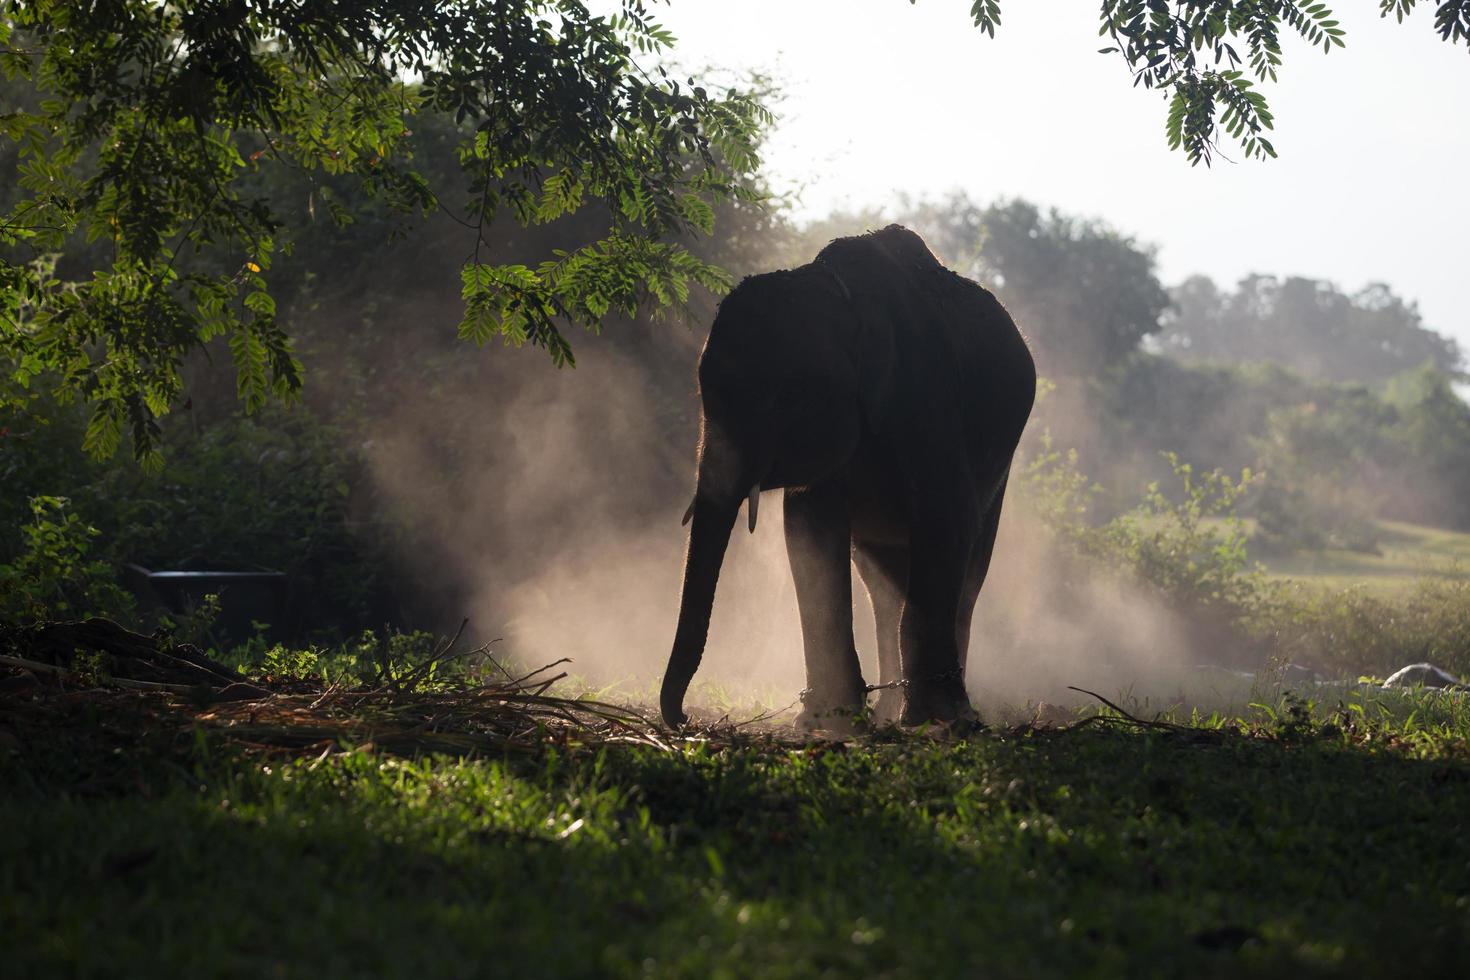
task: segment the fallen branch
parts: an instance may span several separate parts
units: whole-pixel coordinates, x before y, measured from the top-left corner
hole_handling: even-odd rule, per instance
[[[435,645],[427,661],[415,664],[393,683],[351,689],[342,678],[255,685],[190,647],[174,644],[165,636],[144,636],[102,619],[0,628],[0,666],[79,678],[82,684],[61,688],[29,689],[14,702],[30,718],[51,717],[72,728],[78,707],[136,704],[125,711],[146,711],[151,732],[161,730],[191,744],[201,731],[241,748],[321,757],[334,751],[376,749],[402,755],[443,754],[483,756],[532,754],[550,746],[570,748],[620,745],[676,753],[695,742],[761,739],[763,734],[739,731],[764,719],[764,715],[739,726],[707,726],[673,739],[639,708],[552,693],[553,686],[566,678],[563,658],[518,675],[485,654],[503,678],[471,687],[452,682],[419,691],[437,664],[486,651],[488,645],[463,653],[457,649],[463,629]],[[123,700],[107,686],[157,694],[157,701]],[[94,672],[77,655],[91,652],[104,655]]]
[[[1106,722],[1124,723],[1151,729],[1181,732],[1199,733],[1201,729],[1159,720],[1147,720],[1136,717],[1105,697],[1092,691],[1069,685],[1068,689],[1082,693],[1094,698],[1117,713],[1117,717],[1102,715],[1091,716],[1063,729],[1068,731],[1077,730],[1091,723]]]
[[[217,688],[242,682],[244,678],[238,672],[213,660],[191,645],[174,643],[170,638],[136,633],[108,619],[93,617],[86,620],[45,622],[20,626],[0,626],[0,646],[29,661],[66,669],[71,667],[78,649],[90,650],[112,658],[107,672],[115,680],[128,679],[188,687],[202,685]]]

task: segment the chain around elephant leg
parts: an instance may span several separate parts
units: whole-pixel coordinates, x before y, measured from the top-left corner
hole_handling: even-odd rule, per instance
[[[970,726],[979,723],[979,715],[971,705],[965,688],[963,670],[957,667],[951,670],[908,678],[906,683],[901,720],[904,725],[917,725],[932,722],[939,722],[954,726]]]

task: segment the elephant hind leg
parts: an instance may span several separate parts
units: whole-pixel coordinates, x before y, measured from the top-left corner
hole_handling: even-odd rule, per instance
[[[879,667],[879,689],[872,711],[874,721],[880,724],[897,722],[901,711],[903,694],[901,686],[902,676],[899,643],[899,628],[909,572],[909,556],[907,547],[858,544],[853,549],[854,561],[867,589],[874,613]]]
[[[975,717],[965,691],[957,638],[959,618],[973,548],[978,536],[977,520],[953,519],[964,512],[966,502],[957,502],[951,507],[930,506],[922,509],[912,525],[908,588],[900,626],[900,652],[905,683],[901,722],[906,725],[969,720]],[[956,534],[956,528],[971,527],[969,534]]]
[[[800,614],[807,675],[807,689],[803,696],[805,708],[798,720],[798,727],[839,731],[850,729],[865,704],[866,693],[853,638],[850,523],[848,503],[844,489],[836,483],[825,483],[785,492],[785,535]]]
[[[961,671],[966,670],[973,614],[981,590],[987,577],[997,535],[1006,483],[1003,479],[983,520],[979,538],[971,554],[956,624],[956,640]]]

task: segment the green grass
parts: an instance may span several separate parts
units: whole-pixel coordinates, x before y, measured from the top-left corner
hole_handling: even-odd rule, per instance
[[[1269,575],[1274,578],[1298,581],[1331,589],[1365,587],[1382,595],[1399,595],[1412,589],[1418,580],[1426,577],[1470,581],[1470,534],[1399,522],[1379,521],[1379,554],[1332,549],[1263,559]]]
[[[1315,714],[1291,700],[1257,708],[1247,723],[1198,718],[1181,730],[1097,722],[1074,730],[1003,728],[954,742],[917,735],[803,747],[757,739],[689,744],[679,751],[561,746],[521,759],[394,758],[361,749],[288,759],[104,710],[83,711],[50,739],[24,734],[0,743],[0,958],[6,976],[898,976],[1456,976],[1470,956],[1470,711],[1455,697],[1401,694],[1325,706]]]

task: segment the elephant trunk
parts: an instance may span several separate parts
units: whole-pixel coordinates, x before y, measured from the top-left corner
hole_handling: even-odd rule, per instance
[[[661,710],[664,721],[671,727],[679,727],[687,720],[682,707],[684,696],[701,661],[707,636],[717,582],[725,553],[742,498],[738,493],[732,497],[712,497],[700,492],[692,505],[693,513],[677,629],[661,692]]]
[[[684,724],[683,698],[703,656],[718,578],[739,508],[750,494],[752,530],[762,473],[769,463],[758,454],[748,451],[754,442],[745,431],[745,438],[732,438],[729,427],[709,415],[711,403],[723,407],[702,374],[702,395],[707,409],[701,420],[701,438],[695,498],[687,517],[692,521],[677,628],[661,691],[660,705],[663,719],[671,728]]]

